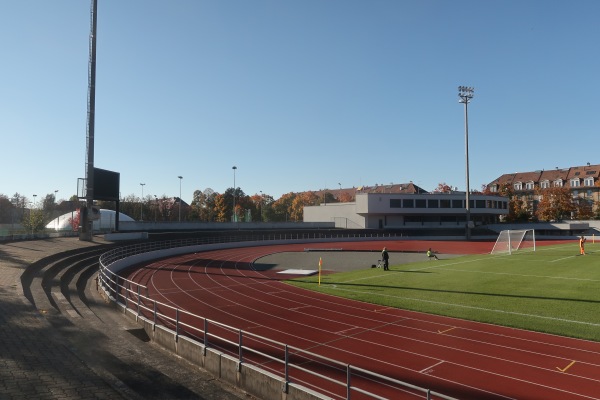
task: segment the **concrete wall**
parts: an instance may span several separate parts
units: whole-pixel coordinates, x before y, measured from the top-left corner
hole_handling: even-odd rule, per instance
[[[332,400],[332,398],[317,393],[298,384],[286,384],[283,377],[277,376],[254,366],[246,364],[235,358],[211,348],[205,347],[202,343],[186,337],[176,335],[175,332],[155,324],[151,321],[121,306],[122,313],[136,321],[145,331],[152,341],[197,366],[210,373],[216,378],[260,399],[269,400]]]

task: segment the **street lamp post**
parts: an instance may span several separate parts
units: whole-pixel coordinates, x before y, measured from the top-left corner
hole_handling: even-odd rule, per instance
[[[237,167],[235,166],[232,167],[233,171],[233,212],[233,222],[237,222],[237,215],[235,207],[236,201],[235,196],[236,198],[236,187],[235,178]]]
[[[32,210],[30,210],[29,215],[29,219],[31,226],[31,231],[33,237],[34,231],[34,224],[32,214]],[[36,200],[37,194],[33,194],[34,199],[32,209],[35,209],[36,207]]]
[[[182,176],[178,176],[178,177],[180,181],[179,199],[179,222],[181,222],[181,183],[183,178]]]
[[[142,188],[141,205],[141,216],[140,221],[144,222],[143,221],[143,209],[144,193],[144,189],[145,183],[140,183],[140,184]]]
[[[473,97],[474,87],[458,86],[459,103],[464,104],[465,132],[465,149],[466,171],[466,198],[465,202],[466,216],[466,239],[470,241],[470,230],[471,226],[470,215],[470,195],[469,172],[469,157],[468,134],[468,105]]]
[[[158,200],[157,195],[154,195],[155,201],[155,221],[153,222],[157,222],[157,218],[158,204]]]

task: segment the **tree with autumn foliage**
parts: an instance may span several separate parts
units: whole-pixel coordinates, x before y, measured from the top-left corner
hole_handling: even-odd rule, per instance
[[[77,209],[73,216],[68,219],[68,221],[71,226],[73,231],[77,231],[79,230],[80,220],[81,218],[80,209]]]
[[[292,205],[294,200],[297,195],[292,192],[280,196],[280,198],[272,203],[273,221],[289,221],[292,209]]]
[[[435,193],[451,193],[452,191],[452,186],[450,186],[444,182],[442,182],[438,184],[438,186],[432,191]]]
[[[227,204],[225,195],[221,194],[218,194],[215,196],[214,209],[215,222],[228,222],[228,217],[230,214],[230,209]]]
[[[304,207],[317,205],[319,202],[319,196],[313,192],[309,191],[296,195],[292,202],[290,209],[290,220],[296,222],[301,222],[303,219],[303,215]]]
[[[586,199],[580,198],[575,198],[573,202],[575,214],[575,219],[580,220],[588,220],[594,218],[593,206],[593,202]]]
[[[508,209],[509,213],[505,218],[505,222],[525,222],[531,220],[533,217],[533,212],[529,207],[529,206],[520,196],[516,194],[511,184],[507,183],[504,183],[499,186],[498,192],[492,192],[487,185],[482,185],[481,193],[485,195],[499,195],[509,199]]]
[[[572,198],[572,194],[568,187],[549,187],[551,188],[538,189],[537,194],[539,198],[539,202],[537,207],[536,216],[540,221],[558,221],[566,218],[570,218],[572,212],[576,210]]]
[[[338,197],[338,201],[342,203],[350,202],[354,202],[355,200],[355,196],[349,192],[345,191],[339,194]]]

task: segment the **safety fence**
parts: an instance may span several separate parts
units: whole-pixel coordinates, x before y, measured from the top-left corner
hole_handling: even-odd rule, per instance
[[[203,238],[161,242],[149,242],[120,247],[109,251],[100,257],[99,284],[106,294],[114,301],[126,310],[156,326],[160,326],[172,332],[177,340],[181,335],[198,342],[206,349],[211,348],[223,353],[236,360],[239,366],[243,364],[252,365],[281,379],[283,391],[286,393],[290,384],[300,385],[327,398],[342,399],[396,399],[410,394],[414,398],[457,400],[452,397],[415,385],[374,372],[334,360],[321,355],[292,346],[197,315],[165,303],[150,298],[146,287],[134,281],[123,278],[110,266],[119,261],[124,262],[120,269],[127,264],[127,258],[133,258],[137,255],[159,251],[154,255],[159,259],[161,250],[187,247],[207,244],[239,242],[242,237],[229,237]],[[273,235],[268,239],[263,234],[263,240],[286,240],[281,235]],[[250,236],[245,240],[260,241],[256,236]]]

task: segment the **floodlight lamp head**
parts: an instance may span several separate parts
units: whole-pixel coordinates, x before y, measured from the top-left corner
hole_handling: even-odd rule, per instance
[[[458,94],[460,98],[459,102],[462,103],[467,103],[473,98],[474,88],[472,87],[463,86],[459,86],[458,88],[459,92]]]

